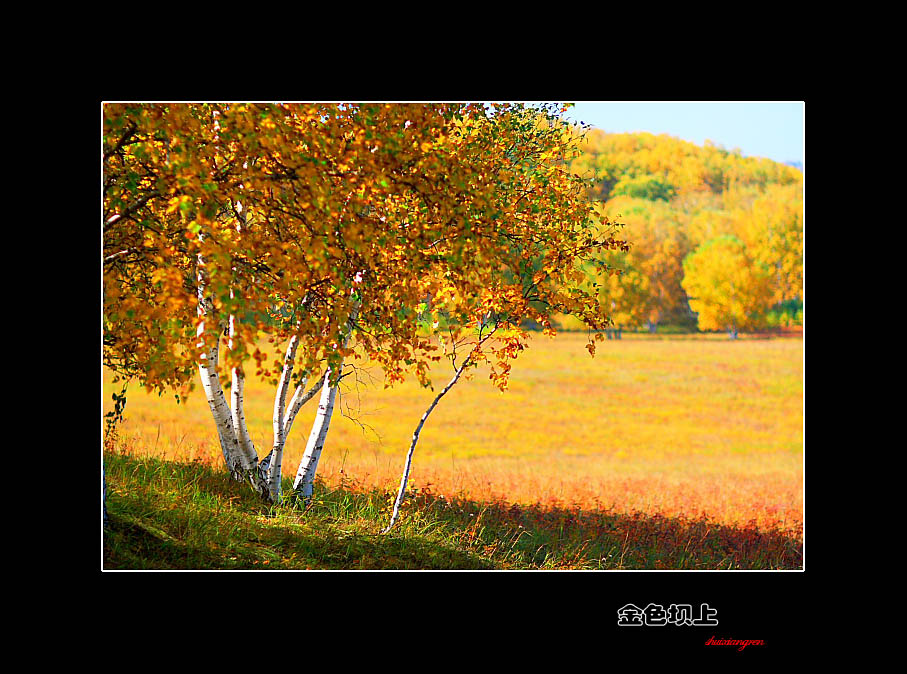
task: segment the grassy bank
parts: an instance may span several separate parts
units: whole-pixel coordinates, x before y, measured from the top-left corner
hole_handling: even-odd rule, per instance
[[[643,512],[650,517],[695,519],[704,513],[712,522],[739,528],[754,522],[765,532],[777,526],[796,533],[803,523],[803,339],[727,339],[726,335],[668,337],[625,334],[623,340],[600,342],[594,359],[584,350],[585,335],[563,334],[552,340],[537,336],[515,364],[510,389],[503,395],[490,385],[484,370],[453,388],[425,424],[414,460],[411,484],[451,499],[586,512]],[[380,370],[352,360],[357,367],[344,382],[318,473],[334,489],[355,479],[359,490],[391,491],[397,486],[413,430],[435,394],[411,381],[384,390]],[[177,462],[200,461],[219,471],[223,463],[211,414],[199,388],[180,406],[168,395],[147,394],[130,385],[120,443],[129,453]],[[256,447],[261,455],[271,446],[274,386],[250,376],[245,388],[245,416]],[[316,400],[302,409],[286,445],[283,469],[288,476],[297,470],[315,413]],[[120,385],[105,385],[105,412]],[[445,363],[439,365],[435,383],[446,381]]]
[[[313,506],[306,512],[292,505],[268,508],[244,485],[230,481],[225,472],[198,461],[169,461],[114,451],[105,455],[110,525],[103,537],[103,569],[154,570],[183,569],[220,570],[384,569],[507,570],[532,569],[802,569],[802,545],[798,538],[781,531],[718,524],[704,517],[698,519],[537,505],[531,506],[439,496],[424,488],[411,490],[398,525],[387,536],[379,533],[388,521],[393,500],[392,491],[355,484],[330,485],[317,481]]]

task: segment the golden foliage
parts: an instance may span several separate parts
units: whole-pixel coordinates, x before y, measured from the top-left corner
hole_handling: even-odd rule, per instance
[[[233,368],[249,357],[248,335],[263,330],[276,342],[297,335],[300,346],[296,372],[313,371],[342,357],[337,348],[354,300],[361,305],[355,328],[359,344],[384,367],[388,382],[400,381],[408,370],[424,381],[434,346],[418,336],[426,325],[442,325],[453,343],[473,343],[474,326],[491,320],[508,330],[528,318],[546,324],[554,311],[575,315],[593,330],[605,327],[609,319],[596,294],[585,289],[579,267],[585,258],[620,246],[609,220],[598,217],[585,198],[588,184],[564,168],[579,138],[549,110],[502,104],[489,111],[477,104],[109,104],[104,109],[104,362],[117,371],[161,389],[188,382],[203,351],[216,345],[231,318],[240,323],[224,356],[225,365]],[[487,353],[499,364],[494,382],[503,389],[517,349],[505,348]],[[283,365],[278,358],[273,365],[259,361],[258,373],[269,378]]]

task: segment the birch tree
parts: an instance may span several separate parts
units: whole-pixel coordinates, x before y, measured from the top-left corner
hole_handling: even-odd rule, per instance
[[[595,332],[608,326],[608,314],[582,286],[581,260],[599,251],[622,246],[610,222],[596,217],[583,196],[589,185],[565,169],[565,158],[578,140],[553,108],[514,105],[264,104],[117,104],[104,106],[103,173],[104,363],[118,375],[182,399],[201,380],[228,471],[236,480],[247,480],[268,501],[279,503],[283,453],[296,414],[321,391],[319,407],[293,489],[308,501],[328,431],[345,358],[377,361],[389,386],[411,375],[429,387],[431,365],[443,358],[431,329],[443,317],[452,345],[461,333],[493,315],[503,338],[482,342],[468,361],[491,363],[492,381],[504,390],[513,358],[526,346],[521,321],[535,319],[550,333],[552,313],[575,314]],[[272,449],[261,461],[248,433],[243,406],[244,378],[251,372],[275,385]],[[262,349],[262,337],[284,354],[272,359]],[[229,371],[229,404],[220,374]]]
[[[351,261],[362,255],[357,242],[377,235],[375,221],[364,218],[338,220],[338,213],[352,214],[351,197],[360,199],[358,213],[370,212],[370,203],[393,194],[386,175],[399,172],[400,144],[379,139],[391,128],[429,133],[424,121],[440,112],[427,107],[407,110],[378,105],[357,115],[342,106],[168,106],[122,105],[105,109],[104,195],[105,363],[120,374],[161,390],[176,387],[178,399],[192,389],[191,371],[196,364],[227,466],[235,479],[248,479],[271,501],[279,498],[282,450],[297,412],[318,390],[305,388],[308,378],[321,379],[317,369],[335,373],[337,360],[335,302],[343,279],[351,277]],[[245,423],[243,407],[244,361],[256,361],[258,376],[275,378],[274,439],[270,452],[260,464]],[[274,342],[289,340],[284,361],[270,364],[254,340],[264,330]],[[231,399],[228,405],[219,372],[231,370]],[[221,334],[226,328],[230,339],[220,364]],[[303,312],[287,321],[286,306]],[[188,344],[190,326],[195,327],[196,343]],[[381,227],[393,242],[393,224]],[[376,138],[367,148],[362,142],[367,134]],[[198,320],[189,318],[194,304]],[[401,334],[384,328],[383,335]],[[286,402],[293,383],[297,389]]]
[[[506,106],[496,112],[494,124],[480,129],[507,138],[509,130],[518,130],[522,143],[506,146],[499,158],[496,189],[490,197],[490,211],[504,215],[493,220],[495,226],[477,232],[482,244],[473,250],[478,262],[474,285],[452,268],[443,269],[444,281],[430,294],[435,313],[429,313],[427,323],[439,338],[454,374],[432,401],[417,424],[409,446],[387,533],[399,518],[417,443],[432,411],[469,370],[484,364],[489,366],[489,378],[500,391],[506,391],[513,362],[527,346],[527,334],[521,327],[529,319],[544,326],[544,333],[553,335],[552,315],[565,314],[578,318],[590,329],[589,354],[595,356],[595,343],[603,338],[602,331],[612,324],[596,283],[587,283],[587,270],[593,268],[608,276],[614,271],[602,260],[604,251],[628,251],[627,243],[616,238],[618,230],[582,196],[588,187],[581,178],[564,170],[565,162],[576,148],[572,131],[560,124],[558,118]],[[446,329],[438,332],[443,319]]]

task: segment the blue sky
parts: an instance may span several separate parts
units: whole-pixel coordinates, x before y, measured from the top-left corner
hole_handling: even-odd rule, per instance
[[[744,156],[768,158],[779,162],[798,161],[805,165],[804,148],[804,102],[584,102],[576,101],[575,107],[569,109],[565,117],[573,121],[582,121],[604,131],[616,133],[645,131],[655,134],[667,134],[702,146],[707,139],[723,146],[727,150],[739,148]]]

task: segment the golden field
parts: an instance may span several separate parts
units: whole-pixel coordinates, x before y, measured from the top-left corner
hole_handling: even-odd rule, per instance
[[[803,524],[804,344],[801,337],[727,339],[726,335],[653,336],[624,333],[623,339],[599,341],[594,359],[584,349],[585,335],[565,332],[552,339],[536,334],[513,366],[510,389],[502,395],[479,369],[471,380],[461,380],[442,400],[424,426],[416,451],[409,485],[474,500],[697,518],[703,515],[720,524],[778,527],[799,534]],[[357,368],[357,382],[352,375],[344,380],[318,473],[324,483],[397,488],[412,433],[435,394],[412,381],[385,390],[380,369]],[[214,426],[200,386],[179,406],[170,395],[150,394],[131,384],[120,434],[126,451],[168,459],[223,463]],[[270,449],[274,386],[249,376],[246,386],[246,420],[260,457]],[[293,477],[301,457],[317,404],[317,396],[300,411],[286,445],[283,475]],[[111,393],[120,388],[102,371],[104,413],[112,408]],[[433,381],[438,391],[453,374],[449,363],[437,363]]]

